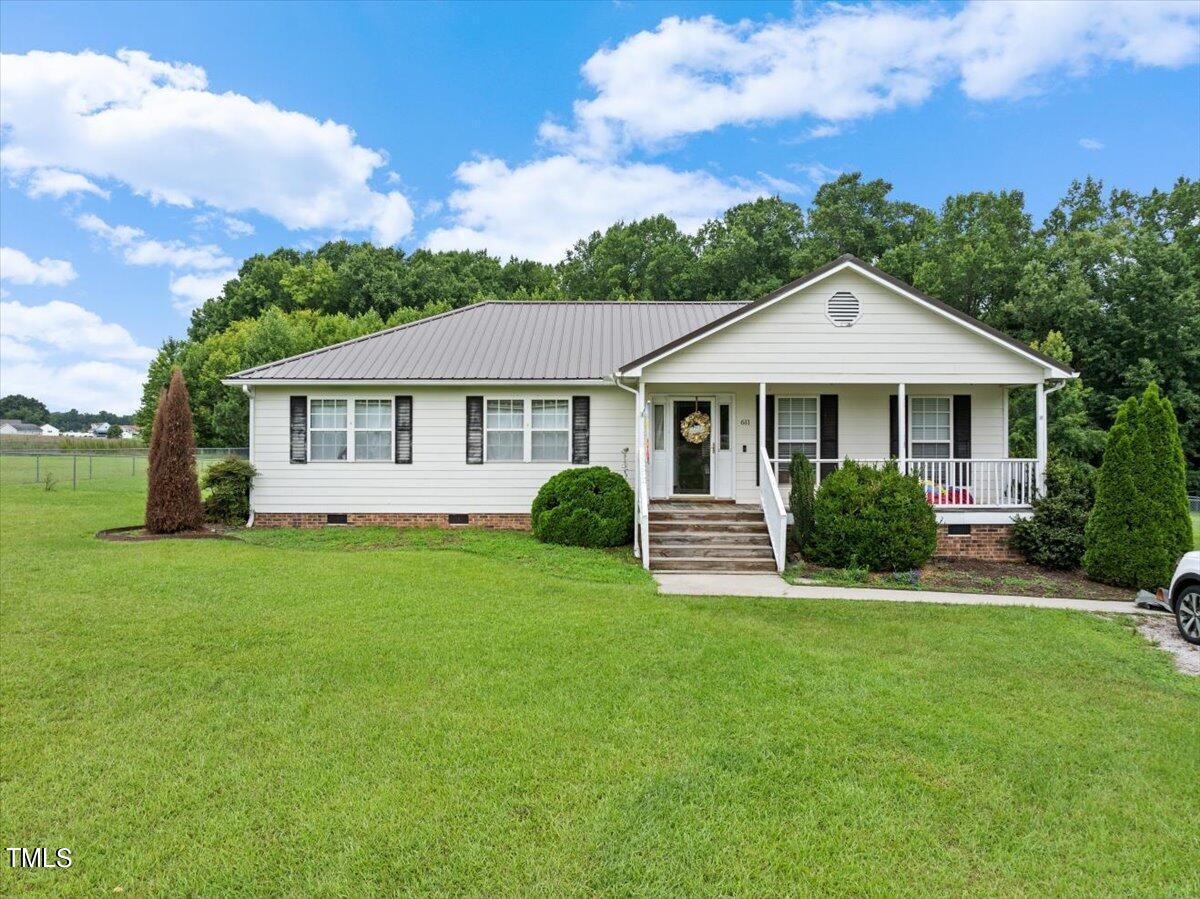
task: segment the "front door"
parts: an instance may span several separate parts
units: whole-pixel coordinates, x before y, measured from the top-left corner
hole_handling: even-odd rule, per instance
[[[711,454],[712,402],[705,400],[676,400],[673,404],[674,483],[673,493],[679,495],[697,494],[706,495],[711,493]],[[700,413],[708,419],[710,433],[697,443],[692,442],[685,438],[682,431],[686,419],[694,413]]]

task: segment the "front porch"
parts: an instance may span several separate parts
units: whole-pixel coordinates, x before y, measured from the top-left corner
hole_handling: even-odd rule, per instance
[[[790,467],[793,454],[807,455],[816,468],[818,483],[849,460],[876,467],[891,463],[919,479],[947,538],[969,536],[972,528],[1004,528],[1017,516],[1026,513],[1041,488],[1046,458],[1045,388],[1037,382],[1037,458],[1008,458],[1008,393],[1013,385],[996,383],[801,383],[761,380],[756,383],[640,383],[637,388],[637,438],[638,550],[646,567],[652,565],[651,510],[665,511],[664,502],[719,500],[757,510],[769,540],[776,570],[782,571],[785,561],[789,507]],[[949,539],[938,546],[966,547],[969,541]]]

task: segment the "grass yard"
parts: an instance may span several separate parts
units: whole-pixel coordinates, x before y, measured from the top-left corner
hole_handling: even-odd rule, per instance
[[[398,532],[387,529],[251,533],[245,539],[114,544],[91,538],[97,529],[140,522],[142,479],[113,477],[76,492],[5,484],[0,492],[2,777],[0,827],[6,846],[70,847],[74,863],[69,870],[0,870],[0,892],[275,895],[281,894],[660,895],[804,894],[943,895],[1195,895],[1200,893],[1200,820],[1194,773],[1200,769],[1200,681],[1182,676],[1125,621],[1045,610],[659,596],[626,554],[550,549],[518,534]]]

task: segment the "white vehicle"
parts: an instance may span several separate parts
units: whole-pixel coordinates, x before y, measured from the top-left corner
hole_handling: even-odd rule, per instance
[[[1169,588],[1158,588],[1157,598],[1169,606],[1175,614],[1178,628],[1184,640],[1193,645],[1200,645],[1200,551],[1193,551],[1184,554],[1177,565]]]

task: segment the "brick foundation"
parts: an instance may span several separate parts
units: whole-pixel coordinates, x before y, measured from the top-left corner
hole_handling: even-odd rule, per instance
[[[998,562],[1020,562],[1022,558],[1009,544],[1012,528],[1012,524],[970,524],[970,535],[951,535],[947,524],[939,524],[938,529],[937,546],[935,552],[935,558],[952,559],[969,559]]]
[[[531,526],[529,513],[469,513],[465,524],[451,524],[449,513],[351,513],[346,513],[346,525],[353,526],[383,525],[397,527],[435,527],[444,528],[467,527],[500,530],[529,530]],[[325,527],[328,523],[327,513],[256,512],[254,520],[254,527],[285,527],[306,528]]]

